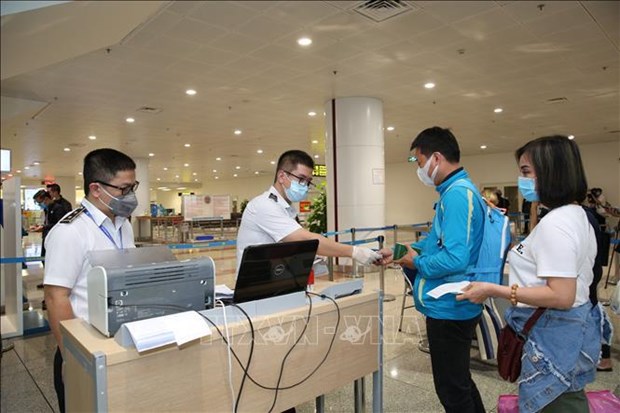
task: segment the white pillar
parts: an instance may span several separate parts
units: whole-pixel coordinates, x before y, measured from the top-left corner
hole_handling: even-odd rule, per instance
[[[380,99],[368,97],[346,97],[328,101],[325,105],[326,131],[326,154],[328,193],[328,231],[367,227],[381,227],[385,225],[385,188],[384,179],[385,173],[383,119],[383,105]],[[368,238],[369,233],[356,235],[356,239]],[[340,236],[339,240],[343,241],[351,238]],[[378,236],[375,232],[370,236]]]
[[[70,202],[73,208],[75,208],[77,203],[76,198],[76,190],[75,188],[76,184],[76,180],[74,176],[70,176],[68,177],[56,177],[54,182],[60,186],[61,190],[61,194],[66,200]],[[84,182],[81,180],[77,185],[81,186]]]
[[[132,220],[135,237],[138,237],[139,230],[138,225],[139,221],[134,217],[141,216],[150,215],[150,194],[149,187],[150,185],[148,171],[149,158],[132,158],[136,164],[136,180],[140,182],[140,184],[136,192],[136,196],[138,201],[138,206],[132,215]],[[146,235],[145,230],[147,229],[142,227],[143,235]]]

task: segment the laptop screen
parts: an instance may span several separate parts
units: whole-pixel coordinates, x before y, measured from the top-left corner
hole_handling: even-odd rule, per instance
[[[261,299],[305,290],[309,276],[317,250],[319,241],[317,240],[299,241],[257,245],[248,247],[244,250],[234,292],[233,301],[238,303]]]

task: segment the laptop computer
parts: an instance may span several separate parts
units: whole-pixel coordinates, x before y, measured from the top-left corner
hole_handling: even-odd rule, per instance
[[[233,303],[240,303],[302,291],[306,289],[308,279],[319,244],[319,240],[306,240],[300,241],[266,244],[250,246],[244,250],[233,296]]]

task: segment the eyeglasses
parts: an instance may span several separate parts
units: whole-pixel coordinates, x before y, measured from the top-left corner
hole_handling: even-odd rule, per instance
[[[419,161],[417,157],[412,155],[408,157],[408,162],[411,163]]]
[[[288,171],[284,170],[282,170],[286,173],[296,178],[301,185],[305,186],[309,186],[316,187],[316,185],[312,183],[312,178],[307,178],[298,176]]]
[[[135,192],[139,186],[139,181],[136,181],[132,184],[127,186],[121,187],[104,182],[100,181],[93,181],[96,183],[104,185],[113,188],[117,189],[121,191],[122,195],[126,195],[130,193],[131,192]]]

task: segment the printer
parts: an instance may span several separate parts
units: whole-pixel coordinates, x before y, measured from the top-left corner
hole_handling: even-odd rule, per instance
[[[110,337],[115,334],[123,323],[172,314],[185,311],[198,311],[213,307],[215,278],[215,264],[209,256],[195,259],[178,260],[166,246],[117,250],[91,251],[88,258],[92,267],[87,274],[87,283],[89,322],[104,335]]]

